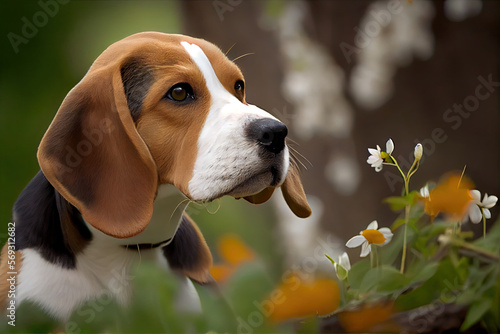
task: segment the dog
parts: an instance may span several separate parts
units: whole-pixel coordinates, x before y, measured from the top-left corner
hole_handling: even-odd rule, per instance
[[[94,62],[84,77],[66,96],[39,145],[37,157],[41,169],[21,193],[13,207],[13,219],[9,226],[9,242],[3,247],[0,262],[0,304],[2,308],[28,300],[37,304],[57,319],[67,320],[75,309],[84,302],[98,298],[104,289],[113,292],[113,272],[128,271],[134,261],[147,254],[198,283],[210,282],[211,253],[198,227],[184,212],[189,202],[208,202],[226,195],[256,204],[265,203],[279,186],[290,209],[299,217],[305,218],[311,214],[296,165],[291,158],[286,141],[287,127],[269,113],[246,102],[244,78],[239,68],[216,46],[204,40],[181,35],[145,32],[127,37],[109,46]],[[113,294],[118,302],[126,304],[131,291]],[[11,289],[15,280],[15,298],[9,295]]]

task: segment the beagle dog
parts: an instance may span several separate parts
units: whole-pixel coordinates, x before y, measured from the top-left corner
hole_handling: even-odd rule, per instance
[[[97,298],[105,291],[112,292],[118,302],[126,304],[131,292],[113,289],[113,275],[127,271],[135,260],[148,254],[160,263],[165,262],[173,269],[200,283],[209,282],[212,256],[198,227],[184,212],[189,202],[207,202],[227,195],[257,204],[267,201],[275,189],[280,186],[289,208],[300,218],[311,214],[299,177],[297,165],[291,161],[286,141],[287,127],[269,113],[245,102],[245,82],[241,70],[214,45],[204,40],[181,35],[146,32],[130,36],[111,45],[98,57],[82,80],[68,93],[40,143],[37,156],[41,169],[21,193],[13,208],[12,237],[2,250],[0,265],[0,303],[4,310],[10,305],[28,300],[39,305],[56,318],[66,320],[81,303]],[[15,299],[8,293],[11,289],[15,279]]]

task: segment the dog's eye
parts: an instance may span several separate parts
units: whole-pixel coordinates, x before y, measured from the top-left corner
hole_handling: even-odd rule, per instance
[[[165,98],[178,102],[183,102],[189,99],[194,99],[194,95],[192,87],[187,83],[178,83],[171,87],[167,93]]]
[[[235,91],[238,92],[242,92],[244,89],[244,82],[242,80],[238,80],[238,82],[237,80],[234,86]]]

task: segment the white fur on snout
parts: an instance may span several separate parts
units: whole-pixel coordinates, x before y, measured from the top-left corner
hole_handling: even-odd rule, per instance
[[[244,196],[258,192],[271,185],[272,180],[271,167],[280,168],[278,184],[283,181],[288,169],[289,154],[287,147],[271,161],[264,161],[259,154],[260,145],[247,139],[245,133],[245,127],[252,121],[263,118],[277,119],[270,114],[256,106],[243,104],[233,95],[227,91],[218,79],[209,60],[201,49],[197,45],[181,42],[204,76],[211,98],[211,106],[203,128],[198,139],[198,154],[194,165],[193,176],[189,183],[189,191],[193,200],[210,200],[228,194],[235,196]]]

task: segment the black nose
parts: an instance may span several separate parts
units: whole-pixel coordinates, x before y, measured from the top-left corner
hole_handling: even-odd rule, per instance
[[[284,149],[285,145],[285,139],[287,135],[288,131],[286,125],[280,122],[270,118],[265,118],[261,119],[255,120],[248,125],[246,129],[248,138],[256,141],[263,146],[266,150],[276,154],[280,153]]]

